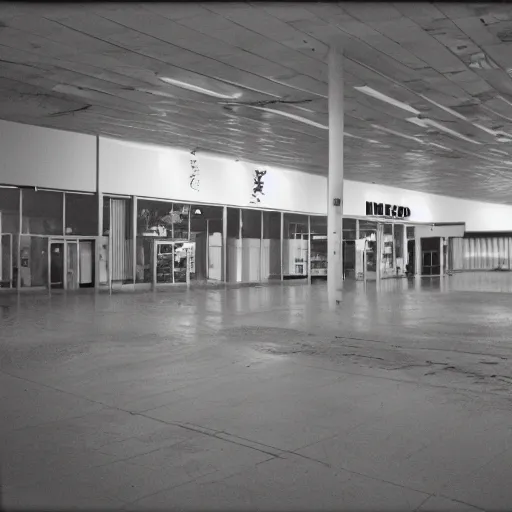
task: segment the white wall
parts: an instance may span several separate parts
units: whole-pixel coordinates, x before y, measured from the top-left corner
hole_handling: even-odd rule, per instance
[[[96,192],[96,138],[93,136],[10,122],[0,120],[0,184],[8,185],[31,186],[92,192]]]
[[[395,188],[378,185],[349,181],[345,181],[344,188],[344,215],[365,216],[366,201],[371,201],[379,203],[395,204],[401,206],[409,207],[411,211],[411,216],[409,220],[419,222],[466,222],[466,231],[512,231],[512,206],[501,205],[489,203],[471,201]]]
[[[199,192],[190,187],[191,155],[186,151],[152,145],[146,145],[100,137],[100,190],[105,193],[135,195],[190,202],[223,204],[241,207],[256,206],[262,208],[325,215],[327,211],[327,181],[325,177],[269,166],[265,166],[197,153],[196,157],[200,171]],[[96,190],[96,139],[92,136],[9,122],[0,120],[0,184],[30,186],[92,192]],[[345,181],[344,194],[344,215],[365,216],[366,201],[381,202],[409,207],[411,211],[410,221],[423,222],[465,222],[467,231],[512,231],[512,206],[470,201],[354,181]],[[253,175],[256,168],[267,170],[264,180],[264,193],[259,204],[252,204]]]
[[[214,203],[242,207],[257,207],[320,214],[325,213],[326,181],[324,177],[266,166],[259,166],[245,162],[237,162],[231,159],[197,153],[196,158],[199,169],[199,191],[190,187],[191,156],[188,152],[164,147],[145,145],[105,138],[100,138],[100,190],[105,193],[115,193],[203,203]],[[253,178],[255,169],[266,169],[267,173],[264,177],[264,194],[259,205],[252,203]]]

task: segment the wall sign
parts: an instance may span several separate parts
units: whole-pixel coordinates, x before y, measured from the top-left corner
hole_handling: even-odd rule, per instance
[[[381,203],[377,203],[366,201],[366,215],[379,216],[399,218],[406,218],[411,215],[411,211],[409,208],[400,206]]]

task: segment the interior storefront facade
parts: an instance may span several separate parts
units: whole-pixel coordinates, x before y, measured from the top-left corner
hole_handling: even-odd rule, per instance
[[[0,187],[1,223],[1,240],[0,281],[2,288],[34,289],[53,288],[76,289],[95,286],[113,288],[151,288],[170,285],[258,283],[276,280],[310,280],[327,278],[327,216],[188,203],[131,196],[103,196],[30,188]],[[419,275],[442,275],[459,265],[462,244],[472,247],[477,244],[452,236],[432,236],[432,227],[399,219],[371,217],[347,217],[343,218],[343,279],[372,280]],[[510,247],[504,239],[495,245],[499,248]]]

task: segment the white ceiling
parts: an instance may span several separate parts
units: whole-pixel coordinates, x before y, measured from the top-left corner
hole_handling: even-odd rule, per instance
[[[512,204],[512,6],[505,4],[452,3],[216,3],[145,3],[94,4],[0,3],[0,118],[14,121],[140,141],[222,153],[244,159],[326,175],[328,163],[327,52],[330,43],[342,44],[345,57],[345,178],[460,197]],[[403,103],[394,105],[364,93],[365,86]],[[195,92],[163,81],[163,77],[195,86]]]

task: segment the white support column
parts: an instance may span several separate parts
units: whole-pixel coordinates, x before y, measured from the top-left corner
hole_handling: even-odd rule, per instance
[[[284,279],[284,224],[284,214],[281,210],[280,215],[280,252],[281,256],[280,260],[280,280],[283,281]]]
[[[138,200],[137,196],[132,196],[132,204],[131,215],[132,219],[131,222],[132,252],[132,279],[134,288],[137,281],[137,218],[138,204]]]
[[[311,258],[311,216],[308,216],[308,250],[307,255],[308,253],[307,259],[308,257],[307,274],[308,284],[311,284],[311,273],[312,269]]]
[[[223,206],[222,229],[222,278],[225,285],[228,281],[227,270],[227,227],[228,227],[227,220],[227,206]],[[209,238],[208,240],[208,249],[209,247]],[[209,268],[208,270],[208,276],[209,274]]]
[[[343,164],[344,146],[344,98],[343,75],[343,57],[340,49],[334,46],[329,49],[328,60],[328,99],[329,121],[329,156],[328,189],[328,267],[327,275],[329,307],[334,308],[342,301],[343,271],[342,232],[343,202],[343,180],[344,168]],[[334,204],[339,200],[339,205]]]

